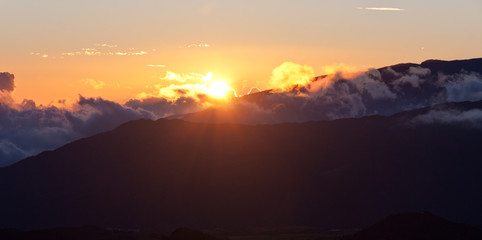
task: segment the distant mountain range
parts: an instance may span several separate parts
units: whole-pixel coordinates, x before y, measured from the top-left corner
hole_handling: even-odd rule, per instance
[[[173,231],[169,236],[158,232],[135,229],[128,230],[116,229],[107,229],[99,227],[86,225],[81,227],[69,227],[24,231],[16,229],[0,229],[0,240],[83,240],[87,239],[92,240],[98,239],[103,240],[210,240],[233,239],[247,240],[252,239],[278,239],[309,240],[330,240],[334,239],[347,240],[385,240],[389,239],[418,240],[451,240],[455,239],[472,240],[482,240],[482,230],[470,225],[455,223],[427,212],[406,212],[404,213],[391,215],[364,229],[350,233],[354,230],[329,229],[306,227],[262,228],[246,229],[247,232],[240,232],[236,230],[220,229],[208,231],[210,234],[202,231],[185,228],[179,228]]]
[[[410,63],[399,64],[375,69],[370,69],[363,73],[354,74],[338,73],[316,77],[311,83],[304,85],[294,85],[291,90],[279,91],[272,89],[248,95],[235,99],[236,103],[225,106],[210,108],[200,112],[171,116],[170,119],[180,119],[199,122],[259,124],[291,122],[302,122],[314,120],[328,120],[376,115],[383,115],[387,116],[397,113],[449,102],[475,101],[482,100],[482,58],[450,61],[428,60],[420,64]]]
[[[214,100],[204,94],[194,96],[184,91],[178,91],[179,95],[175,98],[163,96],[152,96],[141,99],[131,99],[125,103],[120,103],[101,98],[87,98],[80,95],[78,100],[73,102],[72,108],[38,105],[32,99],[16,103],[11,99],[15,85],[13,73],[2,73],[4,85],[13,87],[1,90],[5,96],[0,102],[0,167],[9,165],[46,150],[53,150],[69,142],[113,129],[123,123],[143,118],[155,120],[162,117],[209,123],[273,124],[280,123],[343,119],[378,115],[387,116],[402,112],[453,102],[482,101],[482,58],[468,60],[450,61],[429,60],[419,64],[408,63],[367,70],[356,73],[338,72],[329,75],[314,77],[301,71],[305,67],[292,63],[286,63],[275,69],[279,74],[274,74],[271,86],[283,89],[273,89],[230,99],[226,101]],[[435,110],[413,121],[418,123],[431,122],[456,122],[476,125],[482,123],[482,114],[481,110],[448,112]],[[300,84],[299,79],[305,79]]]
[[[455,121],[429,122],[420,117],[432,112],[481,111],[482,101],[475,102],[450,103],[401,113],[391,116],[373,116],[360,118],[267,125],[211,124],[187,122],[179,120],[137,120],[122,125],[114,130],[72,142],[54,151],[48,151],[0,169],[0,227],[13,227],[29,229],[90,224],[106,227],[133,228],[163,228],[172,229],[182,226],[200,228],[259,226],[321,226],[341,228],[366,226],[389,214],[406,211],[429,211],[457,222],[482,224],[482,193],[479,189],[482,183],[482,147],[482,128]]]

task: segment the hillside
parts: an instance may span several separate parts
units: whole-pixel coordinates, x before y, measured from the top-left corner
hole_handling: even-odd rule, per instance
[[[458,222],[480,224],[482,220],[482,194],[478,189],[482,180],[482,167],[481,154],[482,130],[461,124],[412,124],[400,115],[390,117],[379,116],[341,120],[254,126],[230,124],[211,124],[193,123],[176,120],[140,120],[127,123],[114,130],[76,141],[53,151],[49,151],[4,168],[0,168],[0,227],[36,228],[90,224],[106,227],[137,228],[160,228],[173,229],[180,226],[199,228],[209,227],[256,226],[290,226],[363,227],[393,212],[426,210]]]

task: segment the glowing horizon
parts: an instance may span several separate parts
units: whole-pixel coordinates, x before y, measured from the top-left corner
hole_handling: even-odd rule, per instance
[[[17,103],[30,98],[38,104],[48,105],[76,101],[79,95],[90,97],[100,97],[114,101],[124,103],[143,93],[150,94],[162,87],[169,87],[173,82],[164,78],[168,72],[184,75],[213,73],[218,79],[228,79],[227,84],[240,95],[246,94],[252,89],[269,89],[273,87],[272,78],[273,71],[287,61],[312,68],[314,75],[324,74],[328,66],[344,65],[352,69],[365,69],[369,67],[381,67],[404,62],[418,63],[427,59],[449,60],[482,57],[482,33],[473,29],[478,23],[482,24],[482,2],[475,0],[465,0],[456,4],[431,0],[423,3],[407,1],[362,2],[353,0],[333,3],[324,1],[307,0],[299,2],[287,1],[256,1],[230,2],[217,0],[209,1],[186,1],[180,2],[147,0],[137,3],[126,1],[47,1],[22,0],[4,3],[0,24],[3,30],[2,36],[0,71],[14,74],[16,87],[11,95]]]

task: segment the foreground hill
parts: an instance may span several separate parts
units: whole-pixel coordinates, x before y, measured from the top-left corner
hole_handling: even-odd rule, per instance
[[[25,231],[14,229],[6,229],[0,230],[0,239],[5,240],[218,240],[220,239],[200,231],[183,228],[177,229],[168,236],[162,234],[151,232],[145,232],[137,230],[104,229],[96,226],[90,226],[86,225],[81,227],[67,227],[48,229]]]
[[[202,231],[183,228],[178,228],[169,235],[146,231],[132,230],[106,229],[94,226],[70,227],[25,231],[14,229],[8,229],[0,230],[0,239],[5,240],[82,240],[86,239],[93,240],[97,239],[102,240],[203,240],[239,239],[241,240],[264,239],[323,240],[385,240],[389,239],[396,240],[430,240],[434,239],[441,240],[451,240],[455,239],[472,240],[478,240],[482,239],[482,230],[469,225],[461,224],[452,222],[427,212],[408,212],[404,213],[391,215],[366,228],[350,234],[350,230],[344,230],[337,229],[325,230],[318,228],[292,228],[264,229],[247,229],[243,234],[238,231],[230,232],[225,231],[216,233],[211,235]]]
[[[171,229],[181,226],[200,228],[222,227],[311,225],[341,228],[365,226],[386,215],[397,212],[426,210],[458,222],[481,224],[482,208],[482,173],[481,149],[482,129],[461,123],[412,124],[414,111],[389,117],[374,116],[357,119],[253,126],[230,124],[212,124],[194,123],[177,120],[140,120],[127,123],[114,130],[76,141],[53,151],[45,152],[0,170],[0,227],[37,228],[91,224],[106,227],[133,228],[162,228]],[[450,110],[474,104],[471,108],[478,109],[479,103],[454,103]],[[422,109],[420,114],[428,113],[431,109]]]
[[[343,240],[420,240],[430,240],[434,239],[441,240],[451,240],[455,239],[472,240],[482,239],[482,230],[464,224],[460,224],[452,222],[427,212],[408,212],[389,216],[369,227],[358,232],[352,236],[343,238]]]

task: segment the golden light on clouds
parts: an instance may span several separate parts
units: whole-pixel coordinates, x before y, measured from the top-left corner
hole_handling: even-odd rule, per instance
[[[105,85],[105,83],[103,81],[97,80],[90,78],[81,79],[83,80],[81,81],[86,85],[90,86],[97,90],[102,89]]]
[[[153,86],[154,92],[149,93],[147,92],[142,92],[136,96],[137,99],[156,98],[164,98],[173,101],[183,98],[190,98],[200,102],[206,105],[210,105],[221,100],[228,100],[236,96],[236,92],[225,80],[214,78],[212,72],[209,72],[205,75],[197,73],[177,73],[169,71],[166,71],[166,75],[160,79],[165,82],[166,81],[171,82],[169,85],[157,84]]]
[[[296,85],[300,85],[301,86],[311,82],[315,75],[313,68],[309,66],[296,64],[291,62],[284,62],[283,64],[276,68],[272,71],[272,75],[270,81],[270,87],[274,89],[278,89],[285,90],[289,89]]]
[[[346,74],[351,73],[356,73],[367,70],[367,68],[365,67],[359,67],[353,66],[343,63],[338,63],[336,64],[326,65],[322,67],[321,66],[321,70],[320,75],[329,75],[338,73],[342,73]]]

